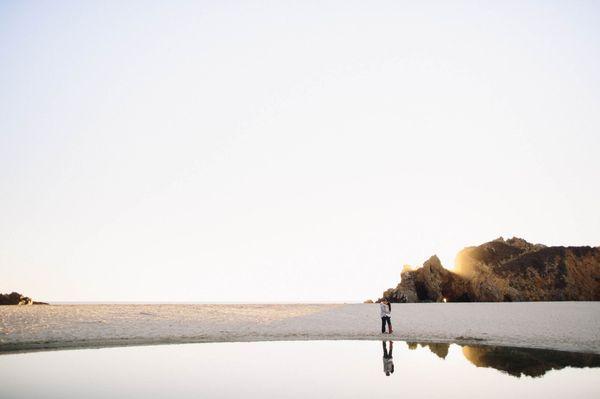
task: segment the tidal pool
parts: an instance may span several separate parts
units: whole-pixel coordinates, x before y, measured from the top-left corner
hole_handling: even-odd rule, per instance
[[[600,355],[517,348],[377,341],[289,341],[285,342],[211,343],[110,348],[6,354],[0,356],[0,398],[241,398],[483,398],[525,397],[530,398],[600,398]]]

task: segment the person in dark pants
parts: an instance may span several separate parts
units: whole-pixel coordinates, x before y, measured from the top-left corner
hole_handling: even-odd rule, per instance
[[[382,321],[381,328],[382,335],[384,332],[385,334],[385,328],[387,322],[388,330],[389,334],[392,334],[391,315],[391,305],[388,300],[383,300],[380,304],[380,313]]]
[[[390,374],[394,372],[394,367],[392,354],[393,350],[393,341],[388,341],[389,343],[389,351],[387,350],[385,341],[382,341],[383,351],[383,370],[386,375],[386,376],[390,376]]]

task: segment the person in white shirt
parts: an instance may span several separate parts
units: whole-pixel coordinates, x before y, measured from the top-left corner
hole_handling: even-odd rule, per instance
[[[392,354],[393,350],[393,341],[388,341],[389,343],[389,351],[387,350],[385,341],[382,341],[383,351],[383,370],[386,375],[386,376],[390,376],[390,374],[394,372],[394,366]]]
[[[380,313],[382,321],[381,326],[381,330],[382,334],[385,333],[385,326],[387,322],[388,330],[389,334],[392,334],[391,315],[391,306],[390,302],[385,299],[381,301],[380,306]]]

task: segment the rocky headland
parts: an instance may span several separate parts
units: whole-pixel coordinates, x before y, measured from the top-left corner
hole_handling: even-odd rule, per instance
[[[600,247],[582,246],[578,247],[548,246],[530,243],[520,238],[503,239],[499,238],[478,246],[468,247],[459,252],[456,258],[454,271],[445,269],[437,256],[433,256],[424,263],[422,267],[414,269],[406,265],[401,273],[401,281],[396,287],[386,290],[378,301],[385,299],[391,302],[498,302],[527,301],[600,301]]]
[[[9,294],[0,294],[0,305],[46,305],[49,303],[34,301],[30,298],[16,292],[13,292]]]

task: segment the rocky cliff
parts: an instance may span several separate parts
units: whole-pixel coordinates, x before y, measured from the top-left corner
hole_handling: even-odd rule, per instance
[[[415,271],[406,266],[401,273],[401,280],[397,287],[386,290],[383,294],[383,298],[393,302],[400,302],[404,296],[408,302],[495,302],[508,301],[600,301],[600,247],[549,247],[539,244],[532,244],[520,238],[504,239],[500,238],[475,247],[468,247],[457,253],[455,270],[451,271],[444,268],[437,256],[433,256]]]
[[[16,292],[13,292],[9,294],[0,294],[0,305],[35,305],[42,304],[47,305],[47,303],[34,301],[30,298]]]

